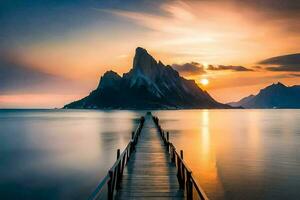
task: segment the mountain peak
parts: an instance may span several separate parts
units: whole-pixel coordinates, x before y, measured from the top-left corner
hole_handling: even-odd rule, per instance
[[[141,61],[151,60],[153,59],[151,55],[148,53],[146,49],[139,47],[137,47],[135,53],[133,64],[134,69],[136,67],[141,67],[141,64],[144,64],[140,62],[143,62]]]
[[[276,83],[274,83],[260,90],[260,93],[274,93],[276,91],[283,90],[288,87],[286,86],[280,82]]]
[[[112,70],[108,70],[110,71],[106,71],[103,76],[111,76],[116,77],[116,76],[120,77],[117,72],[116,72]]]
[[[266,89],[272,88],[276,89],[277,88],[284,88],[288,87],[286,86],[282,83],[280,82],[276,82],[278,83],[272,83],[274,84],[270,85],[263,89],[263,90]]]
[[[97,89],[102,89],[108,87],[114,87],[119,85],[115,84],[123,78],[117,73],[111,70],[108,71],[107,70],[101,78]]]
[[[144,53],[148,54],[147,50],[141,47],[137,47],[136,50],[136,55],[139,54],[146,54]]]
[[[165,66],[162,62],[157,62],[144,48],[137,47],[133,62],[133,67],[129,72],[124,73],[122,77],[115,72],[111,71],[107,71],[101,78],[98,88],[89,94],[90,95],[78,101],[66,105],[65,108],[104,108],[141,109],[174,108],[230,108],[230,106],[219,103],[212,98],[208,93],[200,89],[194,81],[188,80],[180,76],[178,72],[169,66]]]
[[[286,87],[283,83],[279,82],[276,82],[278,83],[273,85],[282,86]]]
[[[134,70],[136,68],[142,69],[142,71],[148,68],[150,68],[157,64],[157,61],[148,53],[146,49],[139,47],[137,47],[133,62],[133,66]]]
[[[234,105],[243,106],[241,107],[248,108],[300,108],[300,87],[298,86],[289,87],[280,82],[276,83],[274,83],[260,90],[260,91],[257,95],[253,96],[249,99],[248,97],[246,98],[241,99],[239,102],[235,102]],[[233,105],[232,103],[229,105]],[[247,101],[244,100],[247,99]]]
[[[160,73],[163,69],[165,66],[161,64],[157,64],[159,63],[148,53],[146,49],[139,47],[137,47],[133,62],[133,67],[130,73],[131,73],[131,75],[135,77],[140,76],[147,77],[151,80],[153,80],[157,77],[158,77]]]

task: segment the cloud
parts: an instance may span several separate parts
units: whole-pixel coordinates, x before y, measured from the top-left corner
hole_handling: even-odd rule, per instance
[[[261,61],[260,60],[259,64],[264,64],[264,65],[268,64],[275,65],[282,65],[280,66],[289,65],[300,65],[300,53],[296,53],[296,54],[283,55],[269,58]]]
[[[242,72],[249,71],[254,71],[254,70],[241,66],[225,65],[219,65],[217,66],[209,65],[207,69],[210,70],[218,71],[219,70],[229,70]]]
[[[300,74],[289,74],[290,76],[295,77],[300,77]]]
[[[255,65],[257,66],[252,66],[252,68],[258,69],[262,69],[262,66]]]
[[[244,72],[255,71],[253,70],[242,66],[226,65],[215,65],[217,66],[212,65],[208,65],[208,66],[206,69],[202,64],[195,62],[189,62],[191,63],[177,64],[173,64],[172,67],[180,73],[184,75],[199,75],[204,74],[208,71],[206,70],[217,71],[226,70],[230,70],[238,72]]]
[[[239,2],[245,4],[247,4],[255,8],[258,8],[266,10],[277,11],[285,13],[286,12],[291,12],[296,13],[300,10],[300,6],[299,1],[295,0],[275,0],[277,1],[269,0],[246,0],[240,1],[236,0],[232,0],[232,1]]]
[[[270,77],[273,79],[278,79],[289,78],[293,78],[300,77],[300,74],[297,74],[293,73],[291,74],[281,74],[273,76]]]
[[[55,75],[35,69],[13,61],[10,59],[4,57],[0,57],[0,94],[19,94],[32,93],[30,94],[37,93],[52,93],[59,94],[72,93],[71,89],[79,85],[72,80],[71,80]]]
[[[268,71],[281,72],[300,72],[300,53],[295,53],[297,54],[292,54],[284,55],[273,57],[260,61],[259,64],[266,65],[271,65],[264,68],[264,69]]]
[[[247,0],[243,1],[233,0],[224,1],[222,0],[200,1],[180,1],[162,1],[161,5],[157,7],[157,12],[141,12],[140,10],[120,9],[111,9],[107,11],[144,28],[151,37],[151,40],[160,41],[159,45],[151,44],[155,47],[161,49],[168,49],[171,53],[178,50],[197,53],[197,59],[212,63],[227,63],[232,60],[235,63],[251,63],[261,56],[263,51],[266,56],[278,51],[285,52],[290,52],[298,47],[299,41],[300,25],[298,22],[300,18],[300,9],[299,2],[288,0]],[[243,29],[240,28],[240,24],[243,24]],[[228,48],[224,52],[224,46]],[[195,59],[190,57],[187,59]]]
[[[206,73],[202,64],[195,62],[189,62],[191,63],[179,64],[173,64],[172,67],[173,68],[179,72],[179,73],[187,75],[198,75]]]
[[[265,68],[266,70],[271,71],[281,71],[292,72],[292,71],[296,72],[300,72],[300,65],[292,65],[286,66],[288,65],[281,65],[283,66],[268,67]]]

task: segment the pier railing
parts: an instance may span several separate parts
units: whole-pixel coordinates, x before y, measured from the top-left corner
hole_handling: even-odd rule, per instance
[[[181,189],[185,190],[186,194],[186,198],[189,200],[195,199],[208,200],[208,198],[203,190],[197,182],[193,176],[191,170],[186,163],[183,158],[183,151],[181,150],[179,155],[174,145],[169,141],[169,132],[165,132],[161,127],[159,123],[159,118],[154,116],[153,115],[153,120],[156,125],[169,154],[170,154],[171,160],[176,166],[177,170],[177,176],[179,184]],[[193,192],[196,191],[196,193]]]
[[[110,200],[114,199],[114,196],[119,188],[120,184],[123,174],[124,169],[132,153],[135,149],[136,143],[137,145],[138,138],[141,132],[145,119],[144,117],[140,117],[140,122],[135,132],[132,132],[132,136],[130,141],[122,153],[120,153],[120,149],[117,150],[117,159],[113,165],[105,176],[100,182],[97,187],[89,198],[89,200],[106,199]]]

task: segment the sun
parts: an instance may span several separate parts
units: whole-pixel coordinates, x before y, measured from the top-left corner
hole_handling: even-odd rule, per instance
[[[203,85],[208,85],[209,84],[209,80],[205,78],[204,78],[200,80],[200,83]]]
[[[205,70],[206,69],[207,69],[209,64],[206,62],[202,62],[202,64]]]

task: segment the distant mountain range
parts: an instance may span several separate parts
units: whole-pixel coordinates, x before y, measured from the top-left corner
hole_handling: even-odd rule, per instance
[[[256,95],[251,95],[242,99],[241,100],[237,102],[232,102],[228,104],[235,107],[236,107],[240,106],[244,108],[300,108],[300,85],[297,85],[289,87],[279,82],[275,84],[270,85],[265,88],[260,90],[260,92]]]
[[[198,87],[194,80],[188,80],[180,76],[178,72],[168,65],[166,67],[161,61],[157,62],[145,49],[138,47],[133,62],[133,67],[128,73],[124,73],[122,77],[115,72],[107,71],[101,78],[98,87],[87,96],[80,100],[71,103],[64,106],[64,108],[76,108],[99,109],[179,109],[202,108],[231,108],[231,106],[217,102],[205,91]]]

